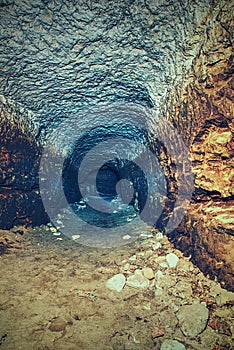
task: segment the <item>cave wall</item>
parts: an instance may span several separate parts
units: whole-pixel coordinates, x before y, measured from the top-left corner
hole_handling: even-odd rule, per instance
[[[7,123],[7,133],[10,137],[11,143],[15,142],[15,130],[19,129],[19,133],[28,139],[28,144],[22,152],[19,159],[28,156],[28,145],[32,145],[32,153],[38,153],[37,147],[44,144],[54,130],[65,119],[71,120],[81,110],[100,103],[109,103],[116,102],[127,103],[131,102],[159,110],[167,94],[168,89],[181,79],[190,66],[199,46],[206,24],[205,20],[210,8],[210,1],[176,1],[124,0],[114,3],[106,0],[90,1],[1,0],[0,5],[0,68],[1,140],[2,158],[11,158],[11,166],[1,165],[3,173],[19,173],[18,161],[6,149],[5,123]],[[1,206],[0,227],[7,228],[31,215],[31,202],[27,198],[32,187],[38,189],[38,181],[35,176],[28,176],[28,185],[22,168],[22,175],[15,176],[25,185],[20,186],[18,182],[2,182],[0,189],[5,202]],[[35,174],[34,162],[27,162],[28,174]],[[14,211],[5,211],[12,206],[11,198],[14,198]],[[25,214],[21,214],[21,207],[27,208]],[[39,159],[33,154],[31,159]],[[103,121],[97,119],[97,125]],[[38,206],[41,207],[39,196]],[[17,199],[19,192],[21,200]],[[9,197],[5,192],[9,190]],[[35,181],[32,185],[32,177]]]
[[[107,0],[95,1],[43,1],[5,0],[0,2],[0,27],[1,31],[0,52],[0,106],[0,136],[1,158],[0,196],[1,200],[0,224],[1,228],[8,228],[15,224],[38,224],[47,220],[39,195],[38,170],[41,148],[62,120],[71,118],[82,109],[99,103],[132,102],[154,109],[170,120],[182,135],[189,148],[195,177],[195,191],[187,215],[177,230],[170,235],[174,243],[192,257],[202,270],[219,279],[227,287],[232,289],[233,259],[233,223],[231,219],[233,200],[233,99],[232,59],[233,52],[232,1],[207,1],[122,0],[115,4]],[[174,187],[174,177],[169,165],[164,164],[164,169],[168,169],[172,191]],[[170,160],[161,155],[164,163]]]
[[[230,13],[233,13],[233,3],[220,1],[214,7],[207,21],[207,28],[198,55],[194,58],[192,66],[182,86],[177,89],[177,93],[172,92],[168,100],[166,111],[167,115],[180,129],[190,148],[190,157],[192,161],[195,178],[195,193],[186,217],[183,221],[178,230],[171,235],[173,242],[189,255],[191,254],[194,262],[204,271],[213,277],[217,277],[226,287],[233,289],[234,247],[234,222],[233,218],[234,206],[234,188],[233,184],[234,176],[233,170],[234,142],[233,133],[234,129],[233,116],[233,48],[232,44],[233,30]]]
[[[35,139],[35,136],[29,132],[29,127],[30,123],[24,127],[25,116],[30,117],[24,109],[20,110],[9,105],[4,100],[4,104],[0,105],[0,170],[0,226],[4,229],[8,229],[15,225],[38,225],[47,222],[48,218],[46,214],[40,197],[39,188],[39,178],[38,174],[40,161],[41,147]]]

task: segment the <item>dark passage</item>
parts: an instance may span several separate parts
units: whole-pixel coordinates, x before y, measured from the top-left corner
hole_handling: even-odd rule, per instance
[[[73,210],[81,219],[90,224],[101,227],[113,227],[123,225],[140,215],[146,204],[148,195],[149,182],[154,183],[154,189],[158,187],[157,183],[158,179],[150,173],[147,175],[141,168],[140,164],[143,162],[145,167],[149,170],[149,164],[152,159],[148,159],[150,152],[150,147],[147,132],[131,125],[112,124],[107,127],[100,127],[90,131],[77,140],[64,163],[63,170],[63,189],[68,202]],[[129,147],[123,150],[120,149],[124,140],[133,142],[133,147]],[[103,144],[104,142],[105,146],[98,148],[95,153],[91,153],[94,148]],[[108,142],[110,147],[106,147],[105,141]],[[138,145],[138,150],[132,149]],[[144,150],[149,150],[148,155]],[[83,162],[85,164],[81,170]],[[125,157],[121,158],[124,153]],[[150,180],[146,178],[150,176]]]

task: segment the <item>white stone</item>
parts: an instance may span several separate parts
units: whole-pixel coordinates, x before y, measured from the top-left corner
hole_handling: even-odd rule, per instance
[[[50,231],[53,233],[56,233],[57,231],[58,230],[54,227],[50,227]]]
[[[179,259],[176,254],[172,253],[170,253],[166,255],[166,260],[169,267],[170,268],[174,268],[176,267],[178,262],[179,262]]]
[[[209,311],[204,304],[199,303],[195,303],[192,305],[185,305],[181,307],[176,315],[179,322],[179,325],[181,330],[184,335],[190,337],[190,338],[194,338],[205,330],[206,328],[209,316]]]
[[[149,280],[140,273],[136,272],[138,270],[136,270],[134,275],[132,275],[127,278],[126,285],[127,285],[134,288],[143,288],[143,289],[148,287],[149,285]]]
[[[159,242],[155,242],[157,243],[153,244],[152,248],[154,251],[161,248],[162,246],[163,245]]]
[[[2,104],[6,104],[6,100],[4,96],[2,95],[0,95],[0,101]]]
[[[134,255],[130,257],[129,258],[130,261],[134,261],[138,258],[136,257],[138,256]]]
[[[107,288],[112,289],[110,290],[114,290],[118,292],[119,292],[124,288],[126,281],[126,279],[124,275],[122,274],[117,274],[115,275],[109,279],[106,283]]]
[[[123,240],[127,240],[131,239],[131,236],[130,235],[126,235],[122,237]]]
[[[59,225],[63,226],[63,222],[60,220],[56,220],[56,223]]]
[[[155,275],[157,279],[161,278],[163,276],[163,272],[160,270],[158,270]]]
[[[162,240],[163,238],[163,234],[160,232],[159,232],[155,235],[155,239],[158,241]]]
[[[71,238],[73,240],[78,240],[80,237],[80,235],[72,235]]]
[[[154,236],[151,234],[147,233],[143,233],[138,236],[141,238],[151,238]]]
[[[186,350],[185,346],[181,343],[176,340],[166,339],[162,344],[160,350]]]
[[[158,270],[155,275],[155,281],[156,279],[155,284],[156,288],[161,288],[160,285],[161,279],[163,276],[163,275],[162,271]]]
[[[53,232],[53,236],[60,236],[62,234],[60,232],[56,231],[57,232]]]

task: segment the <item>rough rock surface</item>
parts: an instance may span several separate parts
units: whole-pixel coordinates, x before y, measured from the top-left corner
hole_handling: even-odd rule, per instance
[[[193,261],[205,272],[214,278],[216,277],[228,288],[233,290],[233,280],[234,262],[232,254],[234,247],[233,230],[234,226],[233,213],[233,91],[233,49],[232,45],[233,33],[232,21],[228,14],[233,12],[233,2],[219,1],[214,5],[212,13],[207,18],[208,26],[199,51],[193,61],[189,74],[186,75],[183,83],[171,92],[165,111],[170,119],[174,121],[186,140],[189,147],[195,178],[195,190],[193,200],[188,211],[188,215],[183,221],[178,230],[171,235],[173,242],[185,252],[192,255]]]
[[[195,337],[205,330],[208,321],[209,315],[209,311],[204,304],[194,304],[192,305],[185,305],[180,308],[177,314],[177,317],[179,321],[179,325],[184,335],[192,338]]]
[[[152,106],[153,103],[158,105],[167,92],[167,87],[176,79],[181,79],[184,72],[191,63],[205,29],[205,19],[210,9],[209,1],[174,1],[169,3],[165,1],[134,1],[122,0],[115,4],[107,0],[82,2],[68,1],[51,1],[34,0],[30,1],[1,1],[1,24],[2,33],[1,48],[1,92],[8,98],[21,103],[35,113],[35,122],[47,129],[51,128],[61,118],[72,115],[82,107],[99,102],[124,101],[132,101]]]
[[[5,229],[10,228],[14,225],[27,224],[37,225],[48,221],[48,217],[45,213],[44,208],[39,195],[39,185],[38,174],[41,149],[40,145],[35,140],[35,136],[27,132],[27,125],[12,122],[16,112],[13,108],[4,109],[2,107],[0,110],[0,195],[0,226]]]
[[[176,245],[191,254],[193,259],[203,271],[219,278],[227,288],[232,289],[233,260],[231,256],[234,247],[232,223],[230,217],[233,194],[232,162],[233,154],[233,81],[232,22],[233,2],[224,0],[210,1],[154,1],[142,0],[132,1],[122,0],[114,4],[108,0],[79,2],[71,1],[13,1],[3,0],[0,5],[0,52],[1,154],[1,181],[0,185],[1,207],[0,227],[7,228],[19,223],[37,223],[46,221],[38,191],[37,169],[40,146],[61,121],[74,115],[80,110],[98,103],[123,102],[133,102],[156,109],[170,120],[178,129],[189,146],[195,177],[195,190],[192,203],[185,220],[171,238]],[[176,194],[176,180],[173,167],[167,154],[160,150],[159,158],[168,179],[170,192]]]

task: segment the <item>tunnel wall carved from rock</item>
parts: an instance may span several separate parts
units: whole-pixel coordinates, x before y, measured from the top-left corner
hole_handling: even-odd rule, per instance
[[[5,104],[0,106],[0,204],[0,226],[4,229],[8,229],[15,225],[38,225],[47,222],[48,218],[44,210],[42,202],[40,199],[38,175],[41,150],[32,133],[30,133],[27,126],[25,127],[21,119],[25,117],[25,111],[21,112],[18,110]]]
[[[178,126],[187,141],[190,148],[190,157],[192,161],[195,178],[195,193],[186,217],[181,224],[178,230],[170,236],[175,244],[188,254],[192,255],[193,260],[203,271],[220,280],[224,286],[233,290],[233,278],[234,224],[233,220],[234,200],[234,182],[233,165],[234,154],[233,85],[233,48],[232,44],[233,30],[229,14],[233,12],[231,2],[220,2],[219,6],[215,7],[209,21],[209,25],[198,56],[194,59],[191,70],[184,82],[183,86],[177,89],[178,95],[171,94],[167,107],[168,117]]]

